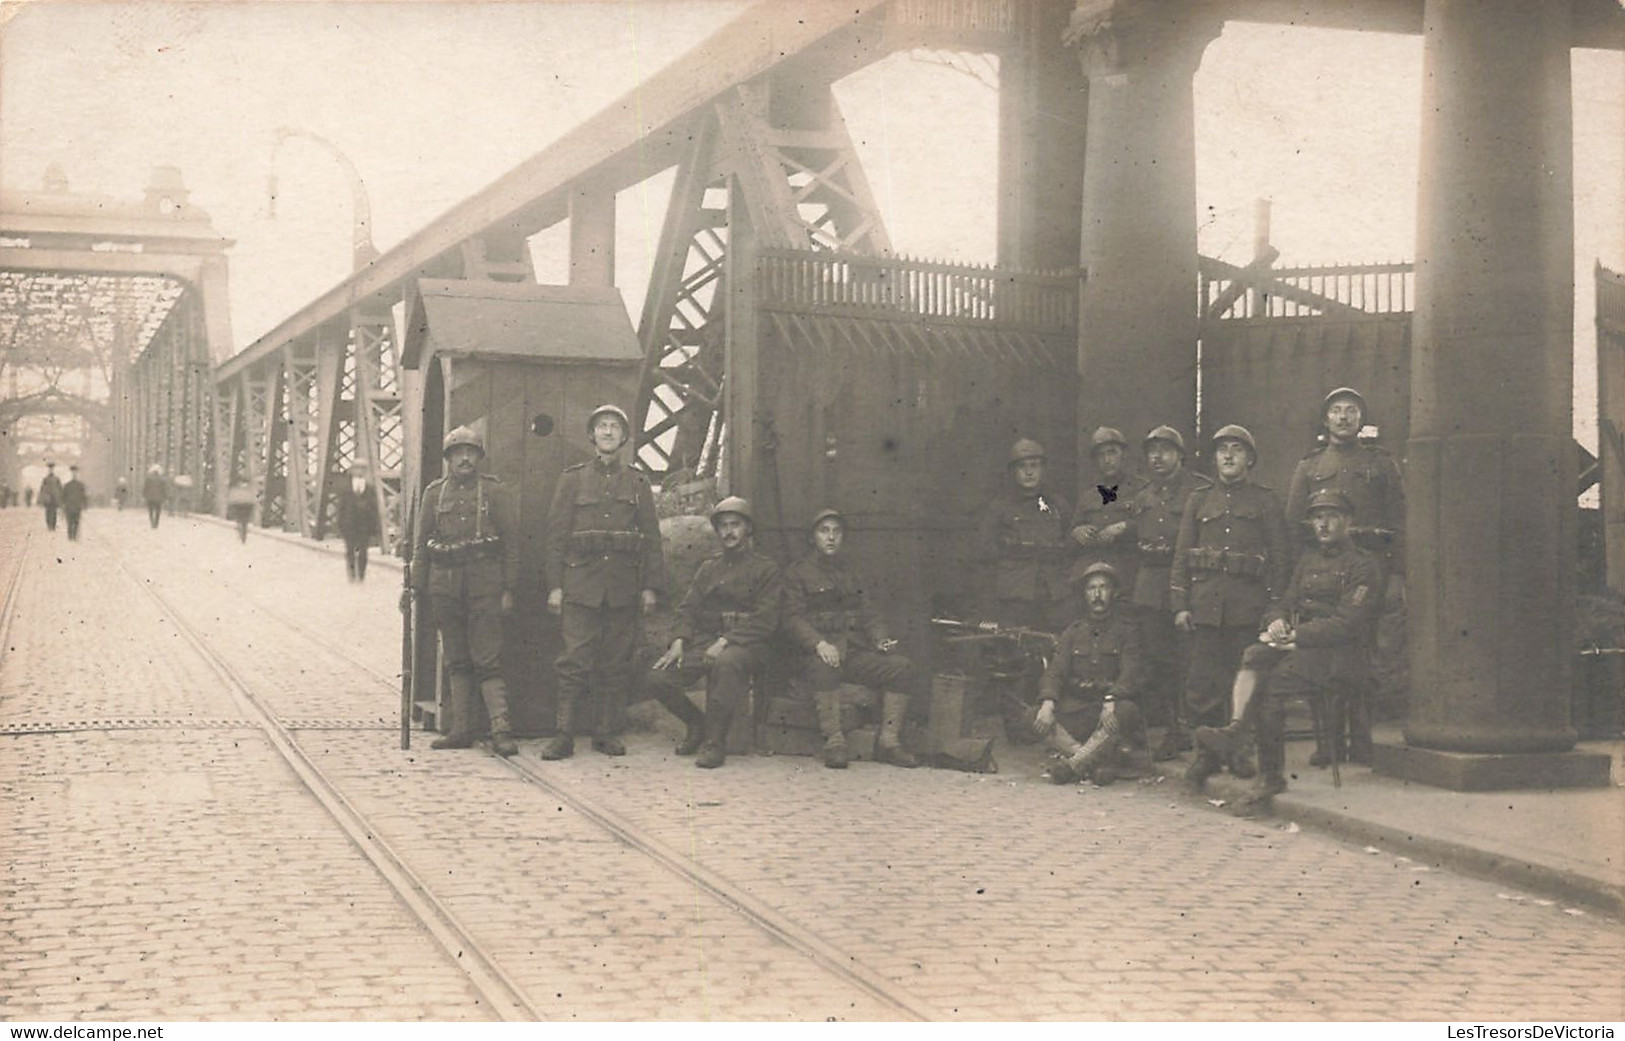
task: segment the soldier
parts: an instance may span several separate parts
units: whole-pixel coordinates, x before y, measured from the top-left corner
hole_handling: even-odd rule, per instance
[[[622,409],[606,403],[590,413],[586,423],[595,458],[566,467],[556,487],[549,514],[545,554],[549,611],[562,616],[563,650],[557,660],[557,733],[540,752],[543,759],[558,760],[574,754],[574,734],[583,721],[594,735],[591,747],[612,757],[626,754],[619,732],[632,673],[640,612],[652,612],[666,583],[663,548],[651,487],[647,476],[624,464],[619,456],[629,437],[630,421]]]
[[[999,624],[1059,633],[1075,618],[1075,612],[1065,570],[1070,551],[1068,503],[1043,488],[1045,450],[1034,440],[1023,438],[1015,443],[1007,459],[1013,487],[999,493],[983,510],[978,532],[982,558],[991,563],[991,615]]]
[[[1246,428],[1232,424],[1220,428],[1213,437],[1218,482],[1192,494],[1183,516],[1171,573],[1170,602],[1176,628],[1193,635],[1189,668],[1181,707],[1184,726],[1222,726],[1229,722],[1225,692],[1238,667],[1243,653],[1256,637],[1259,617],[1284,593],[1290,571],[1289,542],[1280,502],[1274,492],[1251,480],[1248,473],[1258,460],[1255,440]],[[1211,755],[1199,750],[1185,777],[1196,787],[1221,766]],[[1251,759],[1237,755],[1228,764],[1236,777],[1254,776]]]
[[[1379,446],[1361,444],[1357,436],[1367,421],[1368,411],[1363,396],[1351,387],[1338,387],[1325,396],[1322,413],[1326,442],[1310,451],[1294,468],[1287,501],[1287,520],[1309,542],[1306,504],[1314,493],[1323,489],[1337,489],[1349,500],[1353,511],[1349,532],[1354,544],[1376,555],[1385,577],[1374,593],[1380,603],[1388,603],[1388,579],[1403,573],[1405,505],[1401,472],[1392,455]],[[1371,728],[1367,689],[1352,693],[1345,701],[1351,761],[1371,764]],[[1332,750],[1321,742],[1328,737],[1340,742],[1345,720],[1339,719],[1329,727],[1316,726],[1317,747],[1310,764],[1322,767],[1331,761]],[[1403,581],[1393,583],[1393,600],[1398,598]]]
[[[1144,714],[1136,703],[1144,670],[1137,622],[1115,603],[1120,578],[1114,566],[1098,561],[1084,569],[1079,578],[1085,607],[1083,616],[1063,633],[1040,685],[1040,702],[1032,721],[1033,729],[1066,758],[1048,767],[1047,776],[1055,784],[1067,784],[1088,777],[1100,786],[1150,765]],[[1074,735],[1088,736],[1081,744]]]
[[[88,502],[88,492],[86,486],[78,477],[78,465],[74,464],[70,466],[70,480],[61,489],[61,505],[66,521],[67,536],[70,541],[77,541],[79,537],[80,517]]]
[[[1196,741],[1214,758],[1244,753],[1253,728],[1257,733],[1259,778],[1251,801],[1258,802],[1286,790],[1283,721],[1285,700],[1295,697],[1338,699],[1365,685],[1367,668],[1366,639],[1371,618],[1379,606],[1376,593],[1382,574],[1376,556],[1354,545],[1349,534],[1354,507],[1341,491],[1321,488],[1311,496],[1306,507],[1318,545],[1299,559],[1286,594],[1263,617],[1264,631],[1245,652],[1231,693],[1231,722],[1223,728],[1199,728]]]
[[[54,469],[55,465],[54,461],[47,461],[47,473],[41,482],[36,501],[44,508],[47,527],[51,532],[56,530],[58,510],[61,504],[63,486]]]
[[[516,511],[509,489],[495,477],[478,472],[485,455],[482,437],[465,425],[446,433],[442,448],[449,474],[430,483],[424,490],[416,517],[410,595],[429,597],[448,670],[452,731],[431,743],[432,749],[464,749],[474,744],[471,722],[474,688],[477,683],[489,716],[493,751],[506,758],[518,752],[510,728],[506,689],[500,671],[504,616],[511,611],[520,558]]]
[[[778,630],[783,586],[777,565],[755,551],[751,541],[753,522],[750,504],[742,498],[730,496],[717,503],[709,515],[723,550],[700,565],[679,607],[673,640],[667,650],[644,675],[645,690],[683,722],[688,730],[676,750],[679,755],[695,754],[698,768],[716,768],[724,765],[726,735],[736,707],[748,699],[750,679],[761,667],[768,639]],[[684,691],[704,678],[707,688],[704,713],[691,702]]]
[[[853,682],[881,691],[881,724],[876,744],[876,759],[904,767],[918,767],[918,760],[900,745],[899,732],[908,706],[907,690],[913,679],[913,664],[904,656],[891,653],[898,644],[870,603],[863,580],[842,553],[846,520],[838,510],[823,509],[814,516],[810,534],[814,552],[788,569],[784,578],[784,621],[789,636],[803,650],[802,675],[813,691],[821,731],[826,740],[822,755],[827,768],[846,769],[849,760],[842,720],[841,682]]]
[[[148,511],[150,527],[154,529],[158,527],[168,493],[168,484],[164,478],[162,467],[155,462],[149,468],[143,483],[143,495]]]
[[[1142,477],[1123,471],[1128,444],[1119,430],[1100,426],[1091,437],[1091,454],[1097,470],[1094,491],[1082,491],[1072,522],[1071,538],[1082,548],[1074,560],[1072,574],[1075,585],[1090,565],[1102,561],[1111,564],[1118,575],[1121,589],[1132,589],[1138,562],[1138,551],[1130,535],[1132,523],[1131,504],[1134,497],[1147,483]]]
[[[376,488],[368,481],[368,469],[364,463],[352,464],[349,484],[339,491],[337,510],[337,526],[345,543],[347,577],[350,582],[364,582],[367,567],[369,545],[381,532]],[[240,535],[246,538],[246,524]]]
[[[1169,585],[1175,546],[1185,506],[1192,493],[1211,482],[1184,466],[1186,451],[1182,434],[1165,424],[1149,431],[1142,444],[1150,479],[1131,499],[1132,535],[1139,553],[1132,599],[1140,619],[1142,648],[1147,665],[1145,705],[1154,722],[1161,721],[1168,727],[1153,757],[1158,761],[1170,760],[1191,747],[1189,735],[1179,725],[1178,701],[1188,667],[1185,638],[1175,629],[1169,599]]]

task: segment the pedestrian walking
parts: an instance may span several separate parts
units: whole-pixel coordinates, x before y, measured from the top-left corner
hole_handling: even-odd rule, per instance
[[[75,464],[70,466],[70,479],[62,488],[62,508],[66,522],[67,536],[70,541],[79,541],[81,515],[88,503],[88,495],[86,486],[79,478],[79,467]]]
[[[227,518],[235,523],[240,543],[246,543],[248,529],[252,519],[256,503],[256,498],[253,488],[245,483],[234,483],[227,491]]]
[[[32,508],[35,496],[35,492],[32,486],[25,489],[25,507]]]
[[[616,757],[627,752],[620,735],[631,682],[641,614],[653,611],[667,582],[659,524],[649,478],[621,460],[629,438],[630,420],[621,408],[605,403],[589,414],[585,428],[594,454],[590,460],[567,466],[557,483],[547,520],[545,560],[549,612],[561,617],[563,648],[555,663],[557,675],[557,731],[539,754],[548,761],[572,756],[576,732],[590,731],[594,750]]]
[[[375,539],[381,536],[380,517],[377,499],[377,489],[368,478],[368,469],[362,462],[351,466],[349,482],[339,491],[337,502],[337,526],[344,541],[347,577],[350,582],[359,583],[364,581],[367,568],[369,547]]]
[[[54,532],[57,525],[58,511],[61,505],[63,485],[60,479],[55,472],[55,463],[49,460],[46,464],[47,472],[40,485],[37,500],[44,509],[47,529]]]
[[[167,482],[164,477],[161,465],[155,463],[150,465],[143,483],[143,496],[148,512],[150,527],[154,529],[158,527],[169,491]]]
[[[118,511],[121,511],[124,509],[129,493],[128,483],[126,477],[120,476],[116,482],[114,496]]]
[[[475,738],[471,720],[476,684],[489,716],[492,750],[503,757],[518,754],[510,726],[506,686],[500,671],[504,617],[513,610],[513,588],[518,578],[520,546],[517,529],[517,508],[509,488],[494,476],[479,472],[485,453],[483,439],[468,426],[458,426],[445,435],[442,448],[448,474],[431,482],[424,490],[416,516],[410,585],[403,596],[402,609],[410,609],[412,597],[428,598],[440,636],[442,656],[448,672],[451,730],[431,744],[432,749],[470,748]]]

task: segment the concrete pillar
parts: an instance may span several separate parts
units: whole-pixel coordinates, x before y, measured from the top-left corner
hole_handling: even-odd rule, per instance
[[[1454,787],[1498,787],[1574,783],[1515,762],[1520,756],[1569,750],[1577,738],[1569,723],[1576,518],[1572,410],[1573,245],[1569,4],[1497,0],[1427,0],[1416,311],[1414,316],[1411,433],[1407,453],[1407,583],[1412,709],[1403,733],[1412,749],[1481,754],[1481,758],[1409,755],[1410,769],[1379,759],[1379,769]]]
[[[569,282],[573,285],[613,286],[614,282],[615,260],[616,197],[612,191],[578,188],[571,192],[569,203],[569,241],[570,259]]]
[[[1083,190],[1081,258],[1086,279],[1080,303],[1079,362],[1081,380],[1078,422],[1081,431],[1103,424],[1119,427],[1134,441],[1157,424],[1167,423],[1192,434],[1196,412],[1197,261],[1193,76],[1205,48],[1223,26],[1220,20],[1188,10],[1119,4],[1102,12],[1096,4],[1074,16],[1071,34],[1078,41],[1088,84],[1088,118]]]

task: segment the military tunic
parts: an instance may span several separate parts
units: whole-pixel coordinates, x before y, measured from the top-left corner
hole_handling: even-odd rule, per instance
[[[516,508],[509,489],[494,476],[479,474],[465,483],[449,477],[435,480],[425,490],[416,516],[412,576],[413,588],[430,599],[449,669],[473,673],[479,681],[499,677],[502,634],[501,596],[512,591],[519,575],[519,546]]]
[[[594,672],[599,678],[598,698],[581,716],[598,733],[608,735],[619,730],[636,648],[641,590],[664,591],[666,580],[661,535],[648,477],[614,459],[596,459],[566,467],[556,487],[548,518],[545,559],[548,588],[563,591],[561,614],[563,649],[556,661],[561,712],[573,725],[577,703],[591,696]]]
[[[1120,523],[1127,524],[1124,533],[1115,540],[1082,545],[1076,548],[1070,575],[1076,581],[1093,562],[1109,563],[1118,572],[1118,588],[1128,593],[1134,589],[1139,560],[1139,552],[1134,534],[1133,499],[1149,483],[1140,475],[1123,475],[1114,486],[1095,485],[1083,491],[1071,522],[1072,529],[1086,524],[1101,529]]]
[[[1145,716],[1135,700],[1141,693],[1145,672],[1138,625],[1126,610],[1116,605],[1103,617],[1085,615],[1062,634],[1040,684],[1040,700],[1054,700],[1054,720],[1073,739],[1088,739],[1099,725],[1105,696],[1113,697],[1123,742],[1137,748],[1145,745]]]
[[[789,568],[784,575],[784,628],[802,653],[801,673],[814,691],[834,690],[843,680],[883,690],[905,690],[912,673],[912,663],[902,655],[878,652],[876,648],[889,637],[883,620],[874,612],[861,579],[844,556],[814,553]],[[841,649],[842,666],[832,669],[816,655],[817,644],[826,641]]]
[[[1075,544],[1070,537],[1070,508],[1064,500],[1042,489],[1030,492],[1014,488],[995,497],[982,511],[978,529],[979,556],[991,565],[990,589],[994,619],[1002,624],[1059,632],[1075,617],[1066,567]]]
[[[1294,528],[1295,543],[1301,537],[1313,543],[1312,533],[1307,526],[1307,503],[1314,494],[1326,488],[1342,492],[1353,508],[1350,533],[1355,544],[1383,557],[1386,571],[1402,571],[1405,518],[1405,502],[1401,473],[1392,455],[1379,446],[1333,442],[1311,450],[1295,467],[1287,496],[1286,516]]]
[[[777,564],[751,548],[743,547],[711,557],[700,565],[678,609],[672,638],[685,641],[682,666],[645,671],[645,684],[652,694],[668,705],[673,697],[687,699],[682,692],[702,679],[708,679],[706,716],[726,719],[747,697],[752,673],[763,663],[767,641],[779,628],[782,605],[782,579]],[[713,663],[704,653],[721,636],[728,644]]]
[[[1172,724],[1176,721],[1178,694],[1183,688],[1187,666],[1187,640],[1174,627],[1168,601],[1171,568],[1181,520],[1191,494],[1211,483],[1208,478],[1183,467],[1165,481],[1150,480],[1131,498],[1129,511],[1132,522],[1128,536],[1138,552],[1137,568],[1132,589],[1132,600],[1140,625],[1142,648],[1146,661],[1146,707],[1155,717],[1153,723]]]

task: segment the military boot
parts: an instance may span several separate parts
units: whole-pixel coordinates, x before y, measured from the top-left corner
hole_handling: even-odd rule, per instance
[[[710,769],[721,767],[726,762],[726,742],[732,713],[708,707],[704,719],[704,743],[699,747],[694,764],[699,768]]]
[[[558,702],[556,720],[557,725],[556,734],[544,745],[539,754],[541,759],[551,761],[561,760],[571,757],[574,751],[574,699],[561,696]]]
[[[881,725],[876,744],[876,757],[878,761],[906,768],[913,768],[920,765],[918,758],[904,748],[900,740],[900,731],[908,707],[908,694],[889,690],[882,695],[882,714]]]
[[[705,741],[705,715],[682,691],[675,691],[668,694],[662,694],[659,698],[661,704],[685,725],[685,735],[675,749],[675,754],[682,756],[690,756],[696,754]]]
[[[1191,736],[1178,719],[1171,722],[1158,746],[1153,752],[1153,760],[1160,762],[1176,759],[1181,753],[1191,750],[1193,746]]]
[[[499,677],[491,677],[481,682],[481,693],[486,706],[491,728],[491,746],[494,753],[502,757],[511,757],[517,754],[518,748],[514,740],[509,719],[505,682]]]
[[[1200,792],[1206,780],[1222,768],[1223,762],[1216,754],[1204,748],[1198,749],[1194,758],[1184,775],[1184,783],[1192,791]]]
[[[1240,738],[1236,746],[1226,758],[1228,768],[1232,776],[1244,780],[1254,778],[1257,774],[1253,759],[1254,753],[1253,729],[1249,726],[1243,725]]]
[[[471,731],[473,681],[471,676],[460,672],[453,672],[449,676],[447,694],[447,707],[450,718],[450,730],[441,737],[432,741],[430,747],[435,750],[472,748],[474,741]]]
[[[1323,768],[1329,766],[1333,761],[1331,728],[1327,717],[1327,711],[1320,696],[1312,696],[1307,699],[1312,715],[1315,743],[1315,748],[1308,761],[1310,767]]]
[[[844,733],[841,726],[841,693],[838,688],[834,690],[815,692],[814,697],[820,731],[825,740],[822,752],[823,763],[828,769],[846,769],[850,761]]]
[[[1369,766],[1373,763],[1373,753],[1369,704],[1367,697],[1362,694],[1349,698],[1347,702],[1348,747],[1347,762]]]

